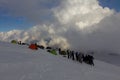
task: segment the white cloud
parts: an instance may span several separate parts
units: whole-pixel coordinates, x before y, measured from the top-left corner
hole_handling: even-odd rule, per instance
[[[1,32],[0,35],[0,39],[3,41],[11,41],[9,40],[19,38],[22,31],[18,30],[11,30],[13,31],[5,32]]]
[[[106,7],[104,8],[101,6],[100,6],[98,1],[96,0],[62,0],[61,4],[51,10],[51,13],[53,10],[53,15],[55,16],[52,16],[55,22],[51,22],[50,24],[45,23],[40,25],[37,25],[25,31],[15,30],[14,30],[7,32],[0,32],[0,40],[5,41],[9,41],[13,39],[17,39],[22,41],[29,42],[32,40],[39,40],[38,44],[39,43],[45,46],[49,45],[50,46],[58,46],[62,48],[70,48],[78,50],[106,50],[111,51],[120,52],[120,40],[119,36],[120,32],[120,13],[117,13],[110,9]]]
[[[48,25],[48,26],[44,24],[45,25],[38,25],[33,27],[28,30],[24,31],[17,30],[13,30],[8,32],[0,32],[0,40],[3,41],[9,41],[9,42],[14,39],[14,40],[23,41],[21,42],[26,42],[30,43],[31,41],[38,40],[38,44],[44,45],[45,47],[47,46],[51,46],[62,47],[64,49],[68,48],[69,46],[70,48],[69,42],[68,44],[67,39],[59,35],[57,35],[57,30],[55,30],[55,26],[52,24],[53,25]]]
[[[78,28],[83,29],[87,27],[93,26],[93,25],[98,23],[103,19],[106,17],[111,15],[112,13],[113,15],[113,11],[106,7],[106,8],[101,7],[98,2],[97,0],[65,0],[61,3],[62,4],[53,10],[55,15],[55,16],[61,24],[71,24],[71,23],[75,25],[73,26],[80,27]]]

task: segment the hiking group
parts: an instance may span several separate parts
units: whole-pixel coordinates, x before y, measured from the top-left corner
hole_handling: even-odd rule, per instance
[[[46,47],[47,52],[51,53],[52,54],[57,55],[57,50],[58,52],[58,54],[63,55],[63,56],[68,58],[69,59],[73,59],[71,60],[77,61],[81,63],[85,62],[86,63],[91,65],[94,66],[94,61],[93,63],[94,57],[93,56],[89,54],[85,54],[81,52],[77,52],[70,50],[61,50],[61,48],[57,48],[57,49],[50,47]],[[18,42],[14,40],[12,40],[11,43],[22,45],[26,45],[29,46],[30,49],[34,50],[38,50],[38,48],[43,49],[45,49],[45,47],[41,45],[39,45],[36,43],[31,43],[30,45],[26,43],[22,43],[21,41]],[[94,52],[91,53],[94,54]]]
[[[94,61],[93,63],[94,57],[93,56],[89,54],[85,54],[81,52],[77,52],[69,50],[63,51],[61,51],[60,47],[59,49],[59,54],[61,55],[65,55],[63,56],[69,58],[67,59],[72,59],[72,60],[80,62],[80,63],[85,62],[86,63],[94,66]],[[92,52],[92,54],[93,54],[93,53]]]

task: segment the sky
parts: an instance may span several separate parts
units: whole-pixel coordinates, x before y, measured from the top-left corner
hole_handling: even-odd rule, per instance
[[[119,12],[120,10],[119,3],[120,5],[120,0],[99,0],[101,6],[106,7],[108,7],[115,10]]]
[[[12,1],[7,0],[3,1],[5,0],[1,0],[0,3],[0,31],[2,32],[11,30],[15,29],[19,29],[22,30],[27,29],[37,24],[36,23],[36,22],[30,20],[27,15],[29,15],[29,13],[26,13],[26,15],[23,15],[22,13],[24,10],[21,10],[22,12],[20,12],[21,14],[18,14],[17,12],[17,17],[15,14],[16,14],[16,11],[19,12],[19,11],[15,10],[17,9],[19,9],[23,8],[19,5],[18,6],[20,6],[21,8],[16,8],[17,6],[17,4],[19,4],[19,1],[21,5],[22,3],[22,2],[23,1],[21,1],[16,0],[10,0]],[[28,6],[28,7],[32,8],[30,7],[38,7],[40,9],[51,9],[52,7],[56,7],[59,3],[60,5],[60,1],[62,0],[48,0],[50,1],[46,0],[45,1],[41,0],[37,0],[40,2],[40,6],[35,6],[36,3],[33,4],[33,6],[29,5]],[[120,0],[99,0],[99,4],[104,7],[108,7],[112,9],[114,9],[114,10],[119,12],[120,10],[119,3],[120,5]],[[47,13],[41,10],[40,12],[40,16],[37,18],[41,18],[37,20],[39,20],[39,23],[49,20],[50,20],[51,17],[48,16],[51,16],[50,13],[48,15]],[[25,4],[27,4],[29,4],[29,2],[30,1],[26,0],[24,1],[26,3],[22,5],[25,5],[24,6],[24,7],[27,6]],[[30,0],[31,3],[34,0]],[[38,14],[36,13],[37,14],[32,14],[34,15]],[[13,8],[13,11],[11,9]],[[28,8],[24,9],[27,11],[26,9]],[[16,7],[14,8],[12,7]],[[42,11],[42,15],[41,13]],[[44,14],[45,13],[45,16]]]
[[[118,37],[120,33],[120,10],[119,6],[120,0],[69,0],[20,0],[0,0],[0,40],[9,42],[13,39],[15,39],[24,42],[29,42],[33,40],[38,41],[38,43],[43,45],[46,46],[53,46],[60,47],[64,49],[68,49],[69,48],[77,50],[81,49],[82,50],[99,50],[120,52],[120,38]]]
[[[8,31],[14,29],[27,29],[39,23],[39,24],[43,22],[49,20],[47,19],[51,20],[50,19],[52,15],[51,16],[51,11],[49,11],[51,8],[59,4],[60,0],[56,1],[57,0],[34,0],[36,1],[32,0],[20,0],[22,1],[14,0],[10,0],[12,1],[6,0],[0,0],[0,29],[1,27],[0,31],[2,32],[3,31]]]

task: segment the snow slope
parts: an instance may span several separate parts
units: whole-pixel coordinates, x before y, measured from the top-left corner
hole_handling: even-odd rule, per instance
[[[84,63],[80,64],[79,62],[73,61],[59,55],[56,56],[49,53],[44,50],[39,49],[39,50],[36,51],[28,49],[27,46],[23,46],[14,44],[0,42],[0,80],[120,80],[120,67],[118,66],[101,61],[95,60],[95,65],[94,67],[86,64]]]
[[[94,57],[98,60],[103,61],[108,63],[113,64],[120,67],[120,54],[118,53],[111,53],[103,52],[97,53],[97,51],[94,55]]]

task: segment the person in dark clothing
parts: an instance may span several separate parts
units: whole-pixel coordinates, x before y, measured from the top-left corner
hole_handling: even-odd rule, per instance
[[[50,46],[46,47],[46,49],[52,49],[52,47],[48,47]]]
[[[72,60],[75,60],[74,56],[74,52],[73,50],[71,54]]]
[[[69,51],[69,58],[72,58],[72,51]]]
[[[67,50],[67,54],[68,60],[70,57],[70,52],[71,51]]]
[[[76,58],[76,62],[77,61],[79,60],[79,56],[77,55],[79,55],[77,51],[75,54]]]
[[[93,61],[94,57],[90,55],[86,55],[83,59],[84,62],[86,63],[94,66],[94,62]]]
[[[20,41],[18,43],[20,46],[22,42]]]
[[[43,49],[44,49],[44,46],[40,45],[37,45],[38,48]]]
[[[94,57],[90,55],[88,55],[89,59],[89,64],[94,66],[94,62],[93,61]]]
[[[78,60],[81,64],[82,62],[82,53],[79,53],[78,56]]]
[[[60,55],[61,53],[61,48],[58,49],[59,53]]]

